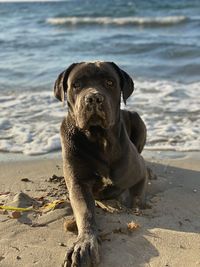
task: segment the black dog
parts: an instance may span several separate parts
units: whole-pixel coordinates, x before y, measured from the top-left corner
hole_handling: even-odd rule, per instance
[[[65,259],[64,266],[97,266],[99,259],[99,248],[97,238],[97,232],[95,220],[95,205],[94,198],[103,199],[115,198],[121,196],[125,204],[130,207],[138,205],[144,205],[145,195],[145,190],[147,182],[147,170],[143,159],[140,154],[144,146],[146,139],[146,128],[140,116],[135,112],[120,110],[120,105],[121,95],[122,95],[124,103],[134,90],[134,85],[132,80],[128,74],[119,68],[116,64],[109,62],[103,62],[85,63],[73,63],[69,68],[60,74],[55,84],[54,92],[56,97],[61,101],[64,101],[66,93],[69,110],[67,116],[63,121],[61,127],[61,134],[64,175],[69,193],[70,199],[78,229],[78,237],[76,242],[68,252]],[[105,184],[106,179],[110,182]]]

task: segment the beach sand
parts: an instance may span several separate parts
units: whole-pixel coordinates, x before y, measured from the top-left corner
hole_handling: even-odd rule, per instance
[[[200,160],[194,153],[182,158],[169,159],[165,157],[148,157],[147,161],[157,175],[157,180],[150,181],[148,188],[148,202],[151,207],[140,212],[127,211],[122,207],[117,206],[115,202],[104,203],[107,210],[97,207],[97,218],[98,228],[101,239],[101,262],[100,267],[134,267],[143,266],[160,267],[164,266],[181,267],[189,267],[200,266]],[[5,161],[0,164],[0,205],[13,205],[17,206],[33,202],[43,204],[47,201],[53,201],[57,199],[66,199],[65,203],[50,211],[39,212],[25,212],[18,218],[12,218],[14,214],[10,212],[6,214],[0,209],[0,267],[7,267],[21,266],[26,267],[52,267],[61,266],[66,250],[76,238],[76,234],[71,232],[65,232],[63,227],[64,219],[72,218],[72,212],[67,199],[66,189],[62,179],[62,162],[58,157],[54,159],[40,159],[20,161]],[[137,227],[133,231],[127,230],[127,225],[133,221]],[[27,195],[19,194],[21,191]]]

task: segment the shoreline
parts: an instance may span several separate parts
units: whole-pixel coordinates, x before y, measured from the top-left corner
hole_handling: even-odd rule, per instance
[[[162,150],[151,150],[143,148],[145,149],[142,151],[142,155],[144,158],[151,159],[175,159],[197,157],[200,159],[199,151],[184,151]],[[49,153],[44,154],[28,155],[22,153],[4,152],[0,152],[0,165],[2,163],[1,162],[18,161],[27,161],[45,159],[61,158],[62,154],[61,150],[57,150]]]
[[[144,149],[141,154],[146,161],[155,162],[176,162],[188,160],[193,160],[195,163],[200,162],[200,156],[199,152],[185,152],[163,151],[152,151],[146,150]],[[62,153],[61,151],[57,151],[51,153],[31,156],[22,154],[23,153],[11,153],[3,152],[5,153],[0,153],[0,165],[2,164],[13,163],[18,162],[16,163],[43,161],[58,160],[62,161]]]

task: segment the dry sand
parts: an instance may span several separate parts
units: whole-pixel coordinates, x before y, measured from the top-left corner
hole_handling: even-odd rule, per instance
[[[148,202],[152,207],[138,214],[118,208],[112,213],[112,208],[116,203],[110,205],[110,211],[106,211],[96,207],[99,232],[102,240],[101,251],[101,262],[100,267],[134,267],[143,266],[160,267],[164,266],[181,267],[191,267],[200,266],[200,161],[194,153],[191,157],[170,160],[165,158],[161,160],[151,157],[149,164],[157,174],[158,179],[151,181],[149,185]],[[26,267],[54,267],[61,266],[66,250],[75,239],[76,235],[70,232],[64,232],[63,227],[64,218],[71,218],[72,214],[69,203],[66,202],[64,206],[48,212],[40,214],[33,212],[28,212],[16,219],[11,219],[12,213],[4,214],[0,213],[0,266],[5,267],[21,266]],[[34,199],[23,199],[23,195],[18,192],[23,192],[33,198],[37,198],[37,202],[52,201],[56,199],[67,199],[66,190],[62,180],[49,179],[54,174],[58,176],[62,175],[61,159],[38,160],[0,163],[0,205],[22,205],[26,202],[29,206]],[[133,222],[140,224],[139,228],[132,232],[127,231],[127,223]]]

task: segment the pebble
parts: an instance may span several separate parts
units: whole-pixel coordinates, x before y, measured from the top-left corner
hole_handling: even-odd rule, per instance
[[[65,247],[65,244],[61,242],[60,241],[59,246]]]
[[[27,178],[22,178],[21,181],[26,182],[32,182]]]
[[[12,218],[16,219],[20,217],[21,217],[21,213],[18,211],[13,211],[11,214]]]

